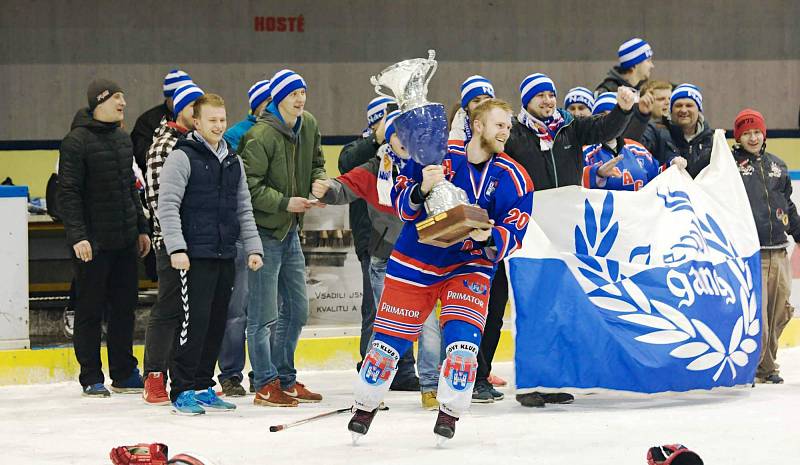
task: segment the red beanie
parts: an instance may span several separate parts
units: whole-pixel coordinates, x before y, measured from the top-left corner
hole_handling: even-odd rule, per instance
[[[741,135],[745,132],[752,129],[759,129],[766,140],[766,127],[763,115],[758,111],[751,109],[743,109],[736,117],[734,124],[734,139],[738,142]]]

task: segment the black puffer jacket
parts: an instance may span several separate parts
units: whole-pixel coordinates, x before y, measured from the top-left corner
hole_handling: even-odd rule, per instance
[[[138,234],[149,232],[137,189],[132,166],[133,162],[131,138],[115,123],[102,123],[92,118],[88,108],[84,108],[75,115],[70,132],[63,140],[60,147],[59,170],[59,190],[60,212],[69,244],[72,245],[83,240],[89,240],[94,251],[121,249],[132,245],[136,242]]]
[[[368,212],[367,203],[362,199],[358,199],[349,204],[349,220],[353,236],[355,251],[360,261],[369,256],[369,248],[372,225]],[[340,154],[338,164],[340,173],[344,174],[374,158],[380,145],[376,141],[373,134],[367,138],[362,137],[344,146]]]
[[[141,115],[137,119],[131,134],[131,138],[133,145],[133,153],[137,164],[143,173],[146,171],[146,158],[148,150],[152,144],[155,131],[161,124],[162,119],[166,118],[169,121],[173,121],[174,117],[167,106],[166,101],[148,110]]]
[[[734,146],[733,155],[737,163],[748,196],[755,221],[761,248],[775,248],[787,246],[787,232],[800,244],[800,217],[794,204],[791,199],[792,188],[787,166],[780,158],[765,151],[766,143],[758,157],[749,153],[739,146]]]
[[[510,137],[505,146],[505,152],[522,165],[532,179],[536,191],[571,185],[581,185],[580,177],[584,166],[582,150],[584,145],[596,144],[616,139],[628,125],[632,112],[623,110],[617,105],[609,114],[602,116],[575,118],[565,111],[559,109],[566,122],[556,134],[552,148],[548,150],[541,150],[539,137],[529,128],[514,119]]]

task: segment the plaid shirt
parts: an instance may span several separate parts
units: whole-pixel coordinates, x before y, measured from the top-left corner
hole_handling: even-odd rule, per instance
[[[156,214],[158,202],[159,182],[159,176],[165,160],[176,144],[178,140],[184,138],[187,132],[185,128],[163,118],[160,125],[156,130],[153,137],[153,142],[146,155],[146,199],[147,207],[153,220],[153,242],[155,247],[160,248],[163,243],[160,225]]]

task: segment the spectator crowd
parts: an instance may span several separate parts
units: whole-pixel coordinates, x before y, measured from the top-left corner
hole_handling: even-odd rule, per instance
[[[375,348],[384,347],[385,335],[410,334],[408,340],[420,339],[416,356],[410,344],[388,361],[392,373],[387,389],[420,392],[422,407],[458,417],[450,399],[441,400],[440,373],[447,368],[450,335],[442,329],[454,320],[467,321],[469,312],[443,301],[440,315],[423,307],[416,321],[398,323],[383,312],[398,288],[397,262],[408,264],[403,228],[424,201],[432,181],[459,173],[428,166],[415,177],[406,174],[410,164],[403,137],[395,124],[400,113],[397,102],[379,95],[366,104],[364,133],[341,149],[338,173],[326,173],[318,121],[306,109],[308,84],[300,74],[286,68],[252,84],[246,92],[250,111],[241,121],[230,124],[223,97],[206,91],[183,70],[174,69],[163,78],[164,100],[138,117],[129,136],[123,129],[126,91],[110,79],[94,79],[87,88],[88,106],[78,110],[60,147],[58,201],[67,239],[73,252],[76,294],[73,338],[83,396],[109,397],[101,364],[101,324],[106,319],[110,388],[114,393],[139,392],[148,405],[171,405],[174,412],[191,415],[237,407],[224,399],[253,393],[255,406],[290,407],[322,401],[322,396],[299,380],[294,354],[309,312],[304,255],[300,239],[305,212],[331,204],[349,204],[355,251],[361,266],[363,290],[359,372],[365,377],[374,366]],[[710,163],[713,129],[705,117],[700,84],[654,79],[654,51],[644,39],[634,38],[618,46],[618,61],[595,86],[570,88],[562,97],[555,82],[542,71],[520,77],[519,93],[500,101],[489,76],[466,76],[450,118],[448,153],[468,155],[485,148],[488,159],[469,159],[464,169],[486,174],[495,163],[517,171],[517,196],[525,198],[528,181],[532,192],[576,185],[584,188],[637,191],[673,165],[694,178]],[[776,360],[779,336],[791,317],[788,236],[800,241],[800,217],[790,197],[792,190],[787,164],[766,149],[767,123],[759,111],[744,108],[734,120],[734,157],[751,204],[761,246],[763,297],[762,353],[756,376],[759,383],[783,383]],[[514,250],[514,238],[496,222],[488,229],[475,229],[461,248],[490,264],[486,306],[472,314],[471,324],[480,330],[470,403],[490,403],[503,400],[506,381],[492,374],[492,363],[500,338],[509,291],[503,258]],[[158,297],[148,319],[142,372],[132,350],[138,283],[137,260],[147,257],[158,280]],[[526,408],[573,401],[571,393],[532,393],[515,396]],[[370,416],[353,417],[369,428]],[[415,180],[420,187],[397,193]],[[246,357],[252,369],[244,382]]]

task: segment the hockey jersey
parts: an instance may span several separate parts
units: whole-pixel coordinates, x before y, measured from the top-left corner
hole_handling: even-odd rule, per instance
[[[420,243],[416,228],[417,223],[427,218],[425,207],[412,201],[412,192],[419,188],[423,166],[410,159],[397,178],[392,194],[392,201],[397,214],[405,223],[397,240],[387,266],[386,278],[421,287],[438,283],[460,274],[479,273],[492,280],[497,263],[521,246],[533,205],[533,183],[524,168],[505,153],[494,154],[480,169],[468,162],[464,141],[453,141],[448,142],[447,153],[442,162],[447,180],[466,191],[469,201],[486,210],[495,223],[492,231],[491,246],[484,243],[477,243],[470,238],[446,248],[428,245]]]
[[[582,181],[582,187],[596,189],[637,191],[658,175],[663,169],[643,145],[633,140],[619,138],[617,148],[617,153],[605,144],[598,144],[587,146],[583,150],[585,166],[583,170]],[[624,157],[616,166],[622,173],[622,177],[612,177],[604,178],[597,175],[599,167],[619,155]]]

